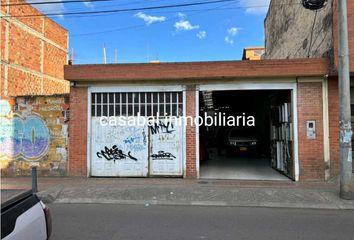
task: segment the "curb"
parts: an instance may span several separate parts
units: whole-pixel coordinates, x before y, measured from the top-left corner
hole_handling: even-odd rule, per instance
[[[270,202],[261,203],[253,202],[236,202],[214,201],[169,201],[147,200],[122,200],[112,199],[78,198],[63,198],[55,200],[54,204],[109,204],[132,205],[144,205],[147,207],[151,205],[156,206],[160,205],[163,206],[202,206],[225,207],[257,207],[280,208],[285,208],[308,209],[321,209],[344,210],[354,210],[354,205],[338,204],[334,203],[322,204],[300,203],[292,203]]]
[[[63,185],[57,185],[53,187],[51,187],[43,191],[39,192],[36,194],[40,199],[42,202],[46,204],[53,203],[59,196],[64,187]]]

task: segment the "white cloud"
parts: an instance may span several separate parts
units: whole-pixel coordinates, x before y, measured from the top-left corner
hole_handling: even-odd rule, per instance
[[[83,1],[84,5],[89,8],[94,8],[94,6],[92,2],[90,1]]]
[[[162,22],[166,21],[167,18],[163,16],[157,17],[159,16],[154,16],[148,15],[142,12],[138,12],[138,13],[134,15],[134,16],[143,20],[144,20],[144,22],[148,25],[149,25],[156,22]]]
[[[270,0],[240,0],[240,5],[244,7],[246,7],[246,13],[251,14],[263,14],[267,12],[268,11],[268,7],[270,3]],[[261,7],[261,6],[265,6],[266,7]]]
[[[235,27],[232,27],[227,30],[227,31],[230,36],[234,36],[237,35],[240,29]]]
[[[235,44],[234,43],[234,38],[239,32],[241,28],[234,27],[230,27],[232,28],[227,29],[227,34],[224,39],[225,42],[231,45]]]
[[[207,35],[206,31],[199,31],[196,35],[199,39],[203,39],[206,38]]]
[[[186,14],[179,12],[178,11],[177,15],[179,18],[184,19],[186,16]]]
[[[224,40],[225,40],[225,42],[231,45],[235,44],[234,43],[234,41],[231,37],[227,36],[226,36]]]
[[[177,30],[178,31],[188,31],[196,29],[199,29],[200,26],[198,25],[193,25],[187,20],[181,20],[177,22],[174,25],[174,26]]]

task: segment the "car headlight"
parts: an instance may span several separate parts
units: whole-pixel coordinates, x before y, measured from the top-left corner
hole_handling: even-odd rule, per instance
[[[258,142],[255,141],[251,142],[251,145],[257,145],[257,143]]]

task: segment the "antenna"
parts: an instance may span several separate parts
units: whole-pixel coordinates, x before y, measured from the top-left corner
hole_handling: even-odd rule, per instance
[[[118,51],[116,47],[115,52],[115,62],[117,65],[118,61]]]
[[[106,49],[104,44],[103,49],[103,63],[106,64],[107,63],[106,60]]]
[[[75,56],[74,53],[74,48],[72,48],[72,63],[74,63]]]
[[[71,51],[70,57],[68,62],[70,66],[71,65],[74,63],[74,48],[72,48]]]

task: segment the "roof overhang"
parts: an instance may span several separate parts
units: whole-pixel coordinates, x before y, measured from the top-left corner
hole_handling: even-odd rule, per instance
[[[227,61],[205,62],[160,63],[156,64],[149,63],[137,64],[99,64],[77,65],[66,65],[64,71],[66,80],[77,82],[103,82],[108,81],[112,82],[141,81],[160,81],[197,80],[236,78],[268,78],[272,77],[276,78],[287,77],[312,77],[329,75],[330,71],[330,63],[328,59],[322,58],[314,59],[271,60],[249,61]]]

